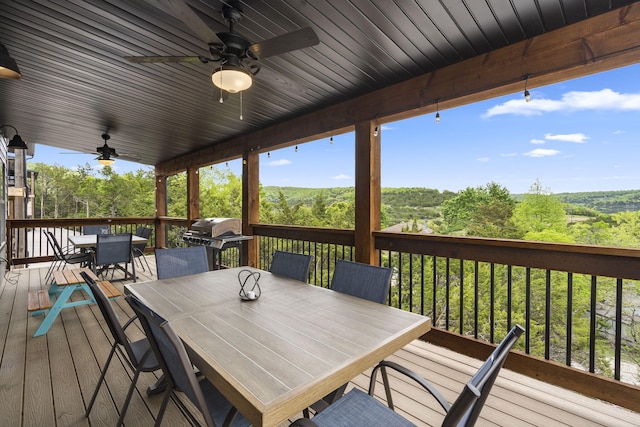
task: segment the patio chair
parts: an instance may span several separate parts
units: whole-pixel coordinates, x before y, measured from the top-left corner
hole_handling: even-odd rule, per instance
[[[141,256],[147,266],[150,272],[150,268],[147,260],[144,256],[144,252],[148,242],[144,242],[146,243],[132,244],[133,255],[135,260],[138,260],[141,268],[146,272],[143,264],[140,260]],[[138,226],[135,233],[136,236],[142,237],[148,240],[153,230],[150,228],[143,226]]]
[[[110,226],[107,224],[104,224],[100,225],[89,225],[83,226],[82,232],[86,235],[93,234],[97,235],[104,234],[111,234],[110,230]]]
[[[111,234],[103,235],[98,233],[97,238],[95,252],[92,252],[92,266],[94,273],[104,275],[111,267],[112,271],[112,277],[115,269],[119,269],[123,271],[125,280],[130,278],[136,281],[135,265],[132,254],[132,235],[129,233]],[[128,267],[130,263],[133,271],[129,272]],[[122,267],[123,262],[126,266]]]
[[[365,299],[383,304],[386,303],[389,291],[392,271],[390,268],[375,266],[343,260],[337,260],[330,288],[333,290]]]
[[[63,250],[56,237],[51,231],[45,230],[44,233],[50,246],[51,246],[54,252],[54,259],[45,276],[45,283],[51,283],[53,272],[61,268],[61,266],[71,264],[71,265],[80,264],[80,266],[85,266],[89,264],[91,259],[89,253],[78,252],[74,252],[67,250]]]
[[[199,380],[183,344],[171,326],[169,322],[153,311],[132,295],[128,295],[126,299],[137,315],[144,329],[163,371],[167,386],[160,409],[156,418],[155,426],[160,426],[169,398],[172,397],[185,416],[191,421],[195,421],[192,415],[176,394],[177,390],[182,391],[203,415],[206,425],[210,427],[221,426],[248,426],[249,423],[206,377]],[[195,425],[199,425],[196,421]]]
[[[310,266],[313,258],[309,255],[300,254],[276,250],[273,255],[270,271],[271,273],[307,283]]]
[[[98,284],[86,272],[81,272],[82,277],[89,286],[114,340],[112,347],[86,411],[85,416],[88,417],[90,413],[113,357],[117,349],[134,374],[130,387],[121,411],[117,426],[122,425],[125,415],[139,376],[140,372],[154,372],[161,368],[151,347],[149,341],[145,338],[131,342],[124,331],[135,321],[136,316],[131,317],[125,324],[121,325],[111,303]]]
[[[390,268],[376,266],[343,260],[337,260],[330,288],[335,291],[347,294],[379,303],[385,304],[388,296],[392,271]],[[327,407],[341,398],[348,384],[343,384],[342,386],[325,396],[320,400],[311,405],[311,409],[318,413],[322,411]],[[387,380],[386,372],[383,368],[382,373],[386,388]],[[305,417],[309,418],[309,409],[304,409],[303,413]]]
[[[156,249],[155,251],[157,274],[158,279],[166,279],[200,273],[209,271],[209,265],[205,246],[193,246],[184,248]]]
[[[374,368],[371,375],[369,390],[368,394],[358,389],[353,389],[311,420],[304,418],[293,422],[289,427],[360,427],[414,426],[414,424],[405,419],[393,410],[393,403],[389,393],[386,406],[374,397],[377,371],[386,368],[392,369],[413,380],[421,387],[433,396],[446,412],[442,426],[473,426],[477,420],[485,402],[510,350],[525,330],[517,324],[508,334],[465,386],[454,403],[450,404],[433,385],[417,374],[394,362],[383,361]],[[419,418],[418,414],[413,414]]]

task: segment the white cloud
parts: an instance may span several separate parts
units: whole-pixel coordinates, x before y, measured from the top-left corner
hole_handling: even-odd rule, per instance
[[[499,155],[502,157],[513,157],[517,156],[517,153],[513,152],[514,153],[505,153]]]
[[[524,98],[509,100],[502,104],[490,108],[483,116],[488,117],[504,114],[523,115],[527,116],[540,115],[551,112],[563,111],[596,110],[619,111],[640,111],[640,93],[623,94],[609,89],[603,89],[599,91],[574,91],[565,93],[560,100],[556,100],[533,98],[530,102],[526,102]]]
[[[480,157],[482,158],[478,158],[477,161],[484,162],[488,162],[490,160],[489,157]]]
[[[530,142],[533,144],[544,144],[545,142],[545,140],[537,139],[532,139]]]
[[[293,163],[289,160],[285,159],[280,159],[282,160],[275,160],[268,163],[268,166],[276,167],[289,165],[289,164]]]
[[[337,180],[344,180],[349,179],[351,178],[347,175],[343,174],[338,174],[340,175],[333,176],[332,179]]]
[[[545,157],[554,156],[560,153],[560,151],[552,149],[535,149],[533,150],[523,154],[526,156],[531,157]]]
[[[557,135],[549,134],[545,134],[545,140],[551,140],[569,142],[580,143],[584,143],[586,139],[590,138],[581,133],[575,133],[573,134],[555,134]]]

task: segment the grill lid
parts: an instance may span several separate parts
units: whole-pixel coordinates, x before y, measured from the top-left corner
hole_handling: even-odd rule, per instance
[[[197,221],[191,225],[191,230],[195,231],[215,237],[223,235],[240,235],[242,230],[240,218],[204,218]]]

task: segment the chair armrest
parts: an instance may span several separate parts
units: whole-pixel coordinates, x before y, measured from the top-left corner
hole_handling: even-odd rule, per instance
[[[369,394],[373,396],[375,387],[375,381],[377,373],[377,370],[384,368],[390,368],[402,374],[415,381],[427,391],[435,398],[445,411],[449,411],[451,405],[433,385],[425,379],[416,373],[394,362],[386,361],[382,361],[372,370],[371,379],[369,390]]]
[[[317,427],[317,424],[315,423],[311,420],[307,418],[301,418],[291,423],[289,427]]]

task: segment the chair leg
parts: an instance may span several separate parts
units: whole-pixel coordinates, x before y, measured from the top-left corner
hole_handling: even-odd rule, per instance
[[[161,425],[163,416],[170,397],[173,392],[172,387],[173,386],[169,386],[166,391],[159,411],[156,418],[156,423],[155,421],[154,427],[158,427]]]
[[[124,403],[121,409],[120,416],[117,423],[117,427],[123,426],[124,419],[131,399],[140,373],[141,371],[138,369],[136,369]]]
[[[104,367],[101,373],[101,375],[97,384],[95,390],[85,413],[85,417],[88,417],[91,411],[99,390],[104,380],[105,375],[107,370],[116,351],[117,343],[114,343],[111,350]]]

